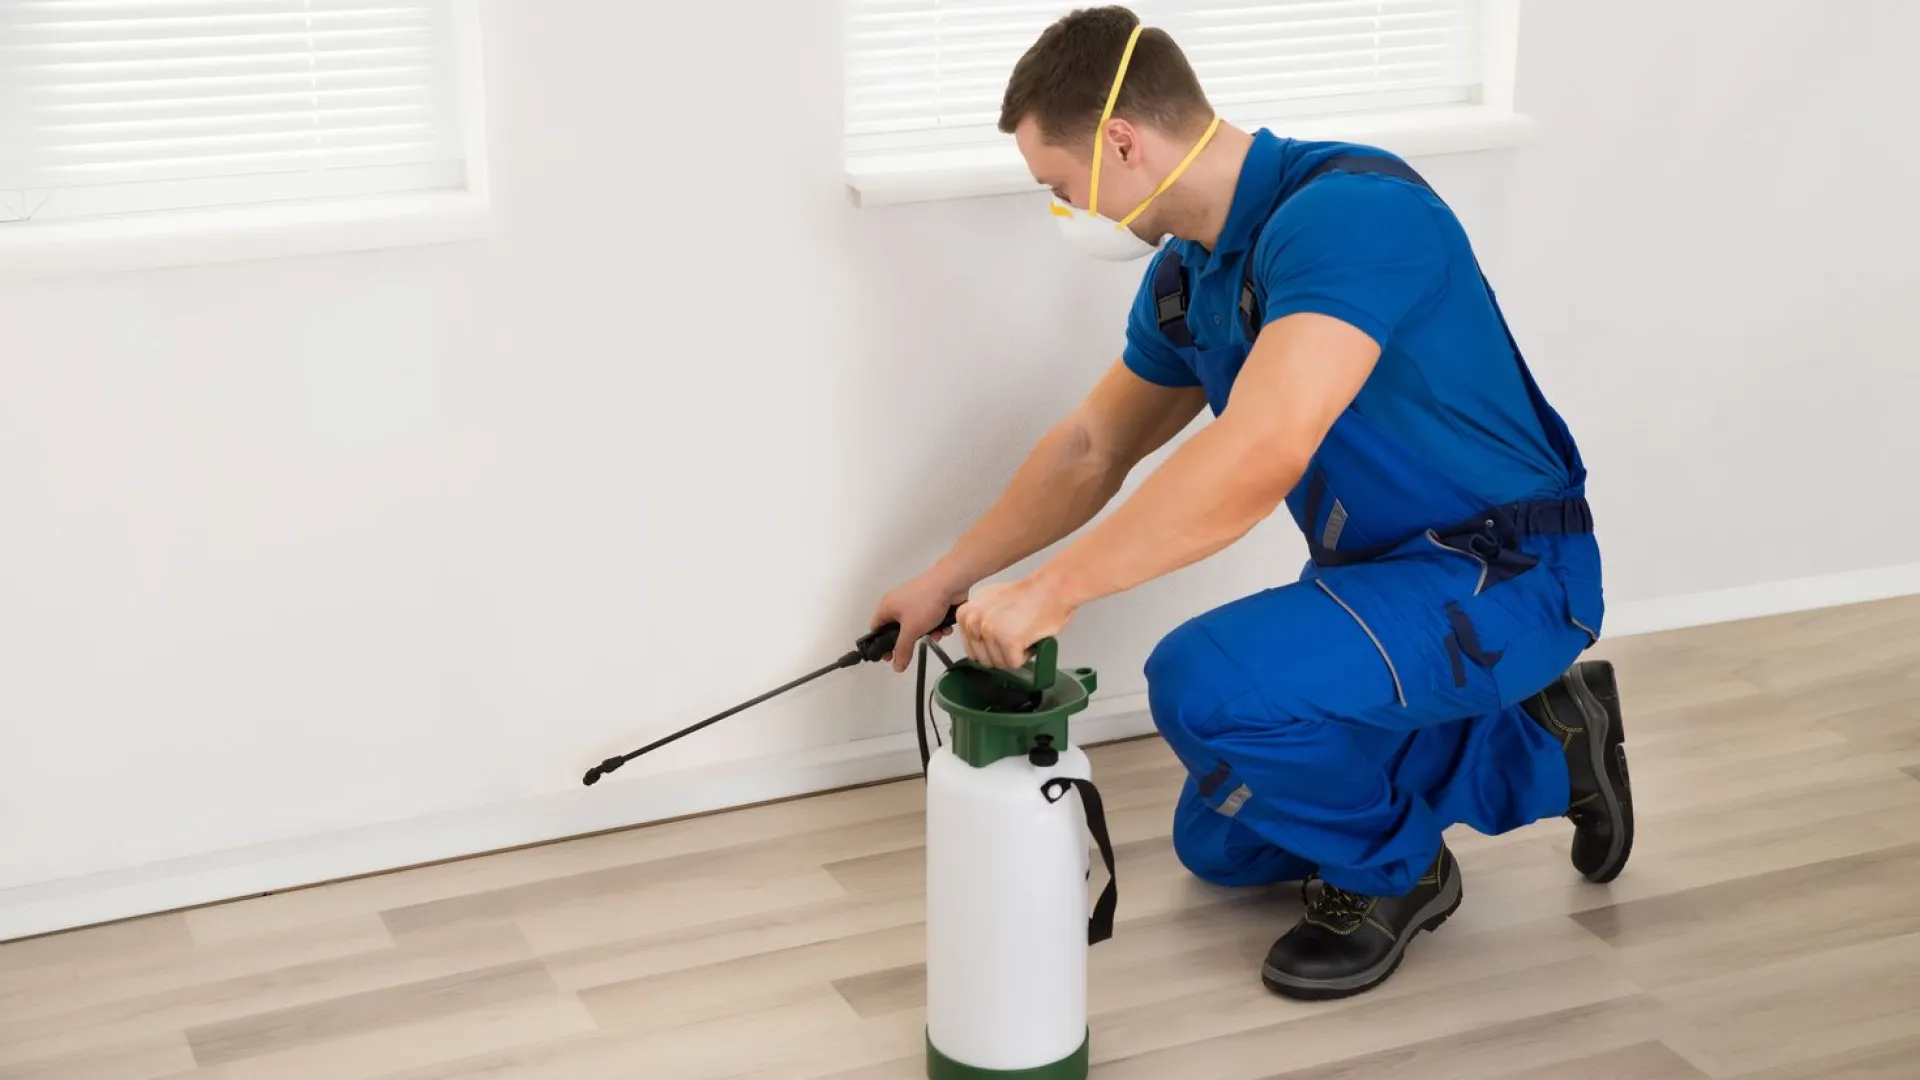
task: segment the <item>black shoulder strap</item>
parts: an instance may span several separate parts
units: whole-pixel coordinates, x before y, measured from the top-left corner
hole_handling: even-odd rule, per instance
[[[1431,187],[1413,168],[1397,158],[1373,154],[1349,154],[1332,157],[1322,162],[1309,172],[1287,197],[1291,197],[1329,172],[1337,171],[1354,174],[1375,174],[1391,176],[1414,184],[1431,191]],[[1261,234],[1256,230],[1245,262],[1240,302],[1240,310],[1248,341],[1254,340],[1263,322],[1264,300],[1260,292],[1253,253]]]
[[[1159,330],[1174,348],[1190,348],[1195,344],[1187,319],[1189,297],[1187,277],[1184,272],[1183,260],[1178,251],[1168,248],[1158,258],[1153,271],[1152,284]]]
[[[1106,886],[1095,904],[1089,921],[1088,944],[1097,944],[1112,938],[1118,898],[1115,855],[1100,793],[1091,781],[1075,777],[1057,776],[1044,781],[1041,790],[1048,803],[1057,803],[1070,790],[1078,791],[1089,830],[1104,861],[1108,876]]]
[[[1430,186],[1418,172],[1399,158],[1374,154],[1349,154],[1331,158],[1317,166],[1308,176],[1301,186],[1331,171],[1339,171],[1352,174],[1377,174],[1391,176],[1431,190]]]

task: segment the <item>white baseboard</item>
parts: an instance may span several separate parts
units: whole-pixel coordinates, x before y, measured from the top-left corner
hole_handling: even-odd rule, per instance
[[[911,733],[859,741],[816,751],[647,777],[644,783],[622,783],[617,775],[597,786],[526,800],[27,886],[0,890],[0,941],[651,822],[914,775],[920,763]],[[1608,614],[1606,636],[1610,638],[1920,594],[1920,563],[1619,604]],[[1101,695],[1075,726],[1076,741],[1087,744],[1152,733],[1143,691]]]
[[[0,890],[0,941],[205,904],[702,813],[917,775],[921,771],[916,738],[907,733],[853,742],[800,754],[787,754],[677,772],[651,774],[627,783],[617,774],[592,788],[579,787],[547,796]],[[1102,694],[1074,724],[1074,741],[1086,745],[1149,734],[1154,730],[1142,691]]]
[[[1607,637],[1623,637],[1908,596],[1920,594],[1920,563],[1914,563],[1622,603],[1608,613],[1604,632]]]

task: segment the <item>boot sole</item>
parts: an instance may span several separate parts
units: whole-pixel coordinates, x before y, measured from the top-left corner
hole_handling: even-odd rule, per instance
[[[1299,1000],[1318,1001],[1346,998],[1363,993],[1385,982],[1397,969],[1411,941],[1418,933],[1435,931],[1457,911],[1463,900],[1463,875],[1456,860],[1451,883],[1423,907],[1387,956],[1370,968],[1355,975],[1329,980],[1307,980],[1275,969],[1263,963],[1262,979],[1267,988],[1280,995]]]
[[[1588,682],[1587,670],[1593,670],[1595,680],[1603,683],[1611,701],[1619,700],[1611,665],[1601,665],[1588,669],[1584,668],[1567,682],[1585,718],[1590,754],[1605,807],[1615,825],[1612,842],[1603,863],[1583,876],[1593,883],[1604,884],[1613,881],[1624,868],[1631,852],[1634,833],[1634,820],[1625,759],[1623,721],[1619,721]],[[1609,760],[1617,755],[1621,774],[1617,780]]]

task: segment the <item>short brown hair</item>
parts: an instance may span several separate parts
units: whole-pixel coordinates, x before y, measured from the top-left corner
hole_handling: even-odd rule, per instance
[[[1049,26],[1014,66],[1003,100],[999,130],[1010,135],[1027,115],[1033,116],[1045,141],[1060,146],[1090,146],[1128,40],[1140,18],[1120,5],[1075,10]],[[1167,32],[1149,27],[1141,33],[1118,96],[1113,114],[1172,134],[1193,134],[1212,117],[1212,109],[1186,57]]]

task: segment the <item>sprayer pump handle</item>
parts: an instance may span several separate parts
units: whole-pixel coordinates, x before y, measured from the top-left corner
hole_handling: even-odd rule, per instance
[[[895,650],[901,630],[899,622],[889,622],[859,639],[855,649],[861,660],[874,663]],[[935,630],[951,629],[957,622],[958,605],[949,608],[944,620]]]

